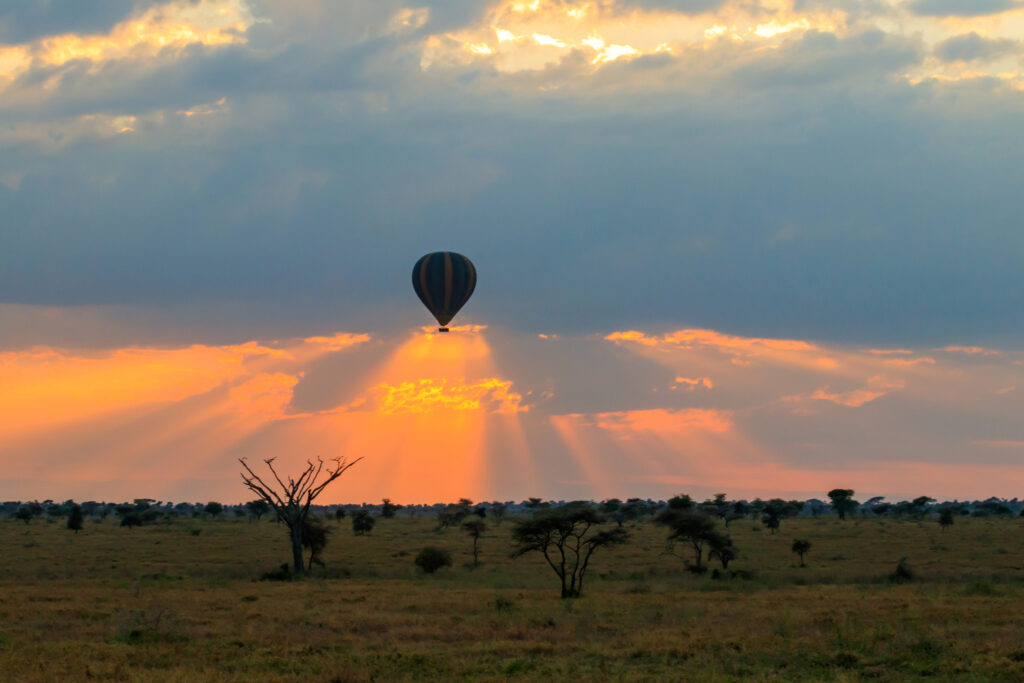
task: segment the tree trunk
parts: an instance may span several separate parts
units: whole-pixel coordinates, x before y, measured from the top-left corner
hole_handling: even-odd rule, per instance
[[[290,533],[292,546],[294,570],[297,575],[303,575],[305,571],[303,556],[301,528],[301,521],[295,520],[290,526]]]

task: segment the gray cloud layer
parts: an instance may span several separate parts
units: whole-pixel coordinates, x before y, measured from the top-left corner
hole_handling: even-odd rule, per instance
[[[480,288],[465,312],[478,319],[527,329],[586,331],[684,323],[754,334],[884,342],[1013,339],[1022,333],[1021,215],[1022,95],[993,80],[912,84],[895,76],[922,62],[928,50],[915,39],[871,29],[840,35],[815,30],[794,36],[766,54],[729,44],[612,64],[592,75],[579,55],[543,73],[499,74],[483,64],[421,70],[420,41],[428,34],[466,22],[482,12],[475,3],[438,4],[425,26],[393,34],[386,27],[400,3],[309,3],[300,11],[275,3],[253,4],[258,17],[245,46],[188,49],[179,55],[32,69],[3,94],[0,176],[17,179],[0,185],[0,301],[52,305],[130,304],[175,307],[211,299],[288,304],[298,324],[316,327],[339,319],[370,327],[395,312],[414,310],[407,271],[422,252],[453,248],[473,257],[481,273]],[[134,133],[119,136],[80,133],[68,122],[93,114],[137,116]],[[174,113],[223,98],[225,112],[187,117]],[[68,28],[113,22],[59,12]],[[940,4],[918,2],[914,11],[935,13]],[[543,78],[561,88],[539,91]]]

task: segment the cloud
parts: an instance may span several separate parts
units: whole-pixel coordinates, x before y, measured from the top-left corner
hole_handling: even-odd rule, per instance
[[[907,6],[912,13],[922,16],[949,17],[955,16],[962,17],[976,17],[997,14],[1014,9],[1020,6],[1016,0],[913,0]]]
[[[1021,272],[1007,255],[1019,250],[1012,221],[1024,208],[1012,178],[1022,141],[1019,81],[997,64],[972,64],[984,77],[953,81],[963,70],[929,57],[935,44],[978,27],[912,17],[883,33],[849,20],[852,3],[753,6],[722,3],[704,16],[672,8],[608,5],[576,34],[565,3],[557,22],[523,16],[505,29],[525,39],[499,43],[488,18],[509,3],[310,3],[250,3],[246,29],[218,28],[231,44],[175,43],[160,51],[146,41],[62,64],[33,63],[6,87],[0,121],[0,197],[10,229],[0,233],[0,287],[7,305],[145,311],[149,321],[168,320],[206,335],[263,337],[345,327],[387,330],[419,315],[404,272],[421,255],[448,243],[468,253],[480,267],[481,285],[462,315],[537,333],[593,333],[599,330],[714,328],[752,337],[935,347],[957,340],[1008,339],[1019,332]],[[596,26],[605,45],[630,45],[644,55],[594,63],[601,51],[582,43]],[[85,41],[117,35],[127,16],[147,16],[150,4],[75,35]],[[450,59],[423,68],[431,36],[455,35]],[[507,69],[521,50],[555,57],[537,68]],[[491,56],[470,54],[462,43],[480,38],[497,51]],[[56,29],[15,46],[40,49]],[[798,237],[779,244],[793,224],[800,227]],[[567,44],[540,44],[534,34]]]
[[[815,391],[811,396],[810,399],[827,401],[847,407],[859,407],[876,399],[888,393],[883,391],[872,391],[864,389],[859,389],[841,393],[830,393],[826,388]]]
[[[16,44],[29,42],[45,36],[69,33],[82,33],[91,34],[104,33],[139,9],[156,3],[137,0],[110,0],[98,3],[80,2],[73,0],[24,0],[17,3],[6,3],[0,10],[0,43]]]
[[[473,383],[426,378],[401,383],[397,385],[382,384],[372,388],[371,392],[375,398],[376,409],[386,415],[408,413],[423,414],[441,410],[464,411],[475,411],[485,409],[489,406],[491,411],[499,413],[512,413],[529,410],[528,406],[522,405],[522,395],[511,391],[512,382],[490,377]]]
[[[1020,45],[1018,41],[1007,39],[987,39],[975,32],[971,32],[944,40],[936,45],[934,49],[934,54],[945,62],[967,62],[979,60],[991,60],[1020,51]]]

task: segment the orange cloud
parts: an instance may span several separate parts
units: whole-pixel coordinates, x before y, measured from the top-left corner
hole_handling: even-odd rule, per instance
[[[684,329],[658,337],[650,336],[635,330],[611,333],[604,338],[609,341],[631,341],[647,346],[674,346],[688,348],[695,346],[705,346],[715,348],[724,353],[740,352],[753,354],[765,350],[800,352],[821,350],[815,345],[801,340],[742,337],[725,334],[706,329]]]
[[[859,407],[876,399],[885,395],[887,391],[872,391],[865,389],[859,389],[841,393],[829,393],[826,388],[816,390],[810,398],[814,400],[822,400],[827,401],[848,407]]]
[[[713,389],[713,383],[708,377],[692,378],[678,376],[674,379],[676,383],[682,385],[686,385],[688,391],[693,391],[697,386],[702,386],[708,389]]]
[[[305,338],[303,341],[307,344],[314,345],[325,351],[338,351],[349,346],[361,343],[368,342],[371,337],[367,334],[355,334],[339,332],[331,336],[316,336]]]
[[[886,359],[884,362],[889,365],[896,366],[913,366],[923,364],[934,365],[936,362],[934,358],[928,357],[920,357],[911,359],[895,358]]]
[[[468,384],[463,381],[450,381],[446,378],[434,379],[427,378],[402,382],[398,385],[382,384],[372,388],[371,392],[376,398],[376,410],[386,415],[406,413],[427,413],[440,410],[475,411],[492,407],[486,412],[505,413],[526,412],[530,407],[522,405],[522,395],[511,391],[512,382],[491,378]]]

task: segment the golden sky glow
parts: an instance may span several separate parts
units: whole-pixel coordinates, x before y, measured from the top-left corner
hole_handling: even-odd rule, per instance
[[[1012,418],[1020,409],[1021,353],[951,345],[933,357],[916,355],[912,349],[845,349],[799,340],[745,337],[704,329],[687,329],[656,335],[633,330],[612,333],[600,342],[661,367],[661,380],[653,385],[633,382],[628,371],[614,397],[578,392],[574,410],[556,404],[575,392],[565,385],[588,380],[573,375],[537,375],[529,366],[496,358],[485,326],[465,325],[444,335],[427,328],[387,342],[364,334],[341,333],[289,340],[173,349],[135,348],[85,352],[38,348],[0,354],[0,410],[6,416],[0,428],[0,457],[12,482],[45,478],[48,459],[62,456],[66,465],[52,484],[106,496],[119,485],[141,494],[170,497],[178,480],[199,476],[224,500],[234,500],[234,457],[282,457],[282,465],[314,455],[368,456],[335,495],[347,500],[392,498],[401,502],[496,498],[621,496],[656,491],[720,489],[756,495],[803,491],[840,484],[875,492],[915,492],[921,477],[928,477],[930,495],[963,495],[960,465],[909,461],[902,447],[875,466],[871,459],[887,457],[884,444],[860,453],[862,468],[823,469],[815,463],[822,448],[863,448],[843,443],[844,423],[855,429],[869,410],[877,421],[898,404],[956,408],[967,396],[986,401],[987,411]],[[933,448],[966,449],[993,460],[979,471],[1021,478],[1015,471],[999,469],[1001,454],[1013,453],[1023,441],[1016,432],[997,429],[943,445],[941,434]],[[496,332],[503,344],[539,344],[550,353],[591,353],[581,340],[555,336],[511,338]],[[340,360],[377,352],[375,363],[349,362],[345,371],[331,370]],[[624,404],[622,410],[595,409],[590,401],[612,398]],[[621,371],[605,361],[592,362],[594,376]],[[822,443],[819,424],[838,431],[838,443]],[[932,360],[892,366],[892,360]]]
[[[843,34],[875,27],[901,35],[920,36],[929,46],[972,31],[985,38],[1017,39],[1024,34],[1024,9],[989,16],[964,18],[917,16],[899,4],[866,25],[842,9],[812,11],[793,0],[766,0],[755,5],[728,1],[714,11],[690,14],[665,8],[648,8],[634,4],[626,5],[610,0],[539,0],[525,4],[516,0],[503,0],[495,4],[480,24],[448,33],[431,35],[424,43],[421,65],[425,68],[484,60],[502,73],[545,70],[578,53],[595,69],[612,62],[661,53],[678,54],[689,49],[710,50],[721,40],[747,45],[753,50],[775,49],[787,40],[810,31]],[[933,57],[902,76],[914,84],[933,78],[948,82],[983,77],[998,77],[1017,89],[1024,83],[1017,54],[1008,54],[989,62],[945,62]]]
[[[96,65],[112,60],[154,57],[167,49],[172,51],[196,44],[215,46],[245,42],[244,33],[253,22],[253,18],[244,0],[201,0],[195,3],[180,0],[155,6],[114,26],[109,33],[102,35],[63,34],[45,37],[31,44],[10,46],[0,45],[0,87],[5,79],[13,79],[31,67],[34,61],[44,66],[59,66],[75,60],[85,60]]]

